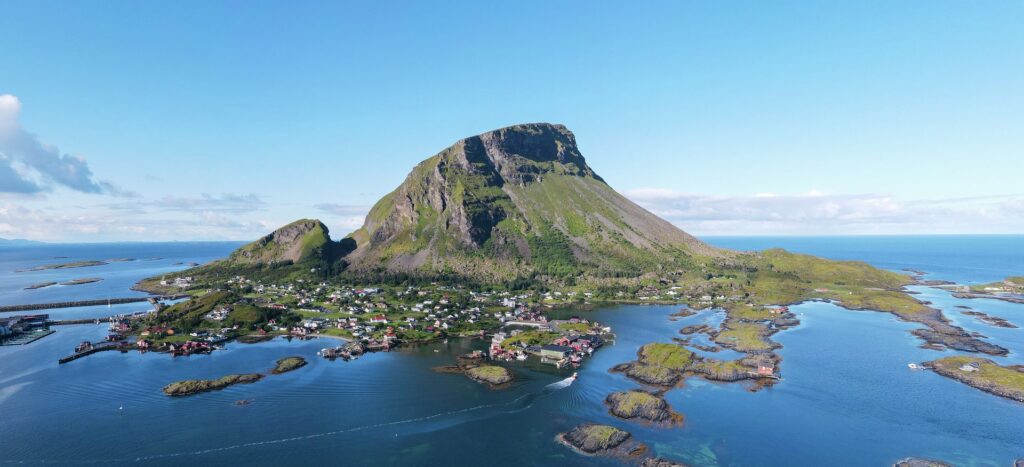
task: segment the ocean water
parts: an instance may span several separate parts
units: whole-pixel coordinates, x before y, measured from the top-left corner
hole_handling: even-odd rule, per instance
[[[282,464],[477,466],[482,465],[617,465],[615,460],[580,456],[554,441],[556,434],[584,422],[608,423],[626,429],[658,455],[696,465],[881,466],[908,455],[944,459],[958,465],[1005,466],[1024,454],[1024,405],[985,393],[927,372],[910,372],[905,364],[937,358],[946,353],[920,349],[910,325],[883,313],[847,311],[823,302],[794,306],[803,324],[774,336],[781,345],[783,382],[753,394],[740,384],[716,384],[693,379],[666,394],[667,401],[687,418],[681,428],[661,429],[610,417],[602,401],[610,392],[638,387],[635,383],[607,369],[634,358],[638,346],[653,341],[668,342],[685,325],[721,320],[721,314],[710,310],[675,322],[668,319],[677,306],[619,306],[592,311],[589,317],[613,326],[618,339],[585,363],[576,382],[565,385],[567,373],[530,365],[513,365],[517,380],[509,389],[494,392],[459,375],[437,374],[430,368],[454,362],[454,356],[482,345],[479,341],[458,340],[369,355],[352,362],[318,360],[315,352],[333,341],[275,341],[251,345],[233,343],[213,355],[171,359],[167,355],[106,352],[60,366],[55,361],[82,340],[102,338],[102,326],[60,327],[57,333],[27,346],[0,347],[0,461],[20,463],[181,465]],[[898,248],[903,239],[857,237],[846,239],[784,238],[709,239],[716,244],[747,250],[776,246],[841,259],[862,259],[890,269],[914,268],[961,281],[986,281],[1021,272],[1022,262],[1005,259],[1024,250],[1022,237],[918,237],[905,251]],[[1024,306],[997,301],[956,299],[940,289],[918,288],[920,297],[943,309],[954,322],[1012,350],[1000,363],[1024,363],[1024,329],[997,329],[962,314],[958,304],[999,316],[1024,327]],[[311,364],[299,370],[255,383],[185,398],[166,398],[159,389],[171,381],[268,370],[277,358],[303,354]],[[107,257],[172,255],[133,253]],[[239,398],[253,401],[244,407],[233,404]],[[980,253],[962,260],[964,250]]]

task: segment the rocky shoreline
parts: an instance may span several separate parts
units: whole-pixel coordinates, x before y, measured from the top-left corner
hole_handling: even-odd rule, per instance
[[[938,374],[991,394],[1021,402],[1024,402],[1024,369],[1017,367],[1004,367],[988,359],[962,356],[954,356],[924,363],[925,367],[930,368]]]
[[[986,314],[986,313],[973,310],[963,311],[962,314],[974,317],[982,322],[996,327],[1007,328],[1017,328],[1019,327],[1002,318]]]

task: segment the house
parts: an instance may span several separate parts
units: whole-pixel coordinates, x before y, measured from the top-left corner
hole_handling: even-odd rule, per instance
[[[557,345],[546,345],[540,347],[539,355],[544,358],[559,360],[566,357],[566,355],[570,353],[571,349],[568,347]]]
[[[980,365],[976,360],[964,365],[959,368],[961,371],[968,372],[975,372],[980,370]]]
[[[759,376],[774,376],[774,367],[770,365],[763,364],[758,366],[757,372]]]
[[[387,322],[385,315],[376,315],[369,320],[370,323],[377,323],[386,324]]]
[[[0,319],[0,336],[4,336],[9,335],[14,333],[14,327],[20,322],[20,317],[10,317],[6,318]]]

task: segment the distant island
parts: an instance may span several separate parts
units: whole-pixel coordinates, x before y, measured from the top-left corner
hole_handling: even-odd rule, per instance
[[[12,239],[0,238],[0,247],[9,247],[28,246],[43,245],[46,243],[42,242],[24,239]]]
[[[84,261],[78,261],[72,262],[43,265],[25,269],[16,270],[15,272],[31,272],[49,270],[78,268],[100,266],[110,264],[106,261],[96,260],[88,260]]]

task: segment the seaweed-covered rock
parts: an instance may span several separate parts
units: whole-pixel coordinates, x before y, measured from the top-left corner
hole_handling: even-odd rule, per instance
[[[253,383],[261,379],[263,375],[257,374],[234,374],[225,376],[215,380],[188,380],[171,383],[163,388],[164,393],[171,396],[185,396],[215,390],[220,390],[232,385]]]
[[[609,407],[612,414],[623,419],[640,419],[661,424],[674,424],[682,421],[682,416],[672,411],[667,402],[659,396],[640,390],[612,393],[606,399],[606,403]]]
[[[595,424],[585,424],[576,427],[569,431],[560,435],[560,439],[568,445],[578,450],[588,454],[593,454],[604,453],[612,450],[618,447],[630,439],[631,434],[627,432],[611,426]]]

